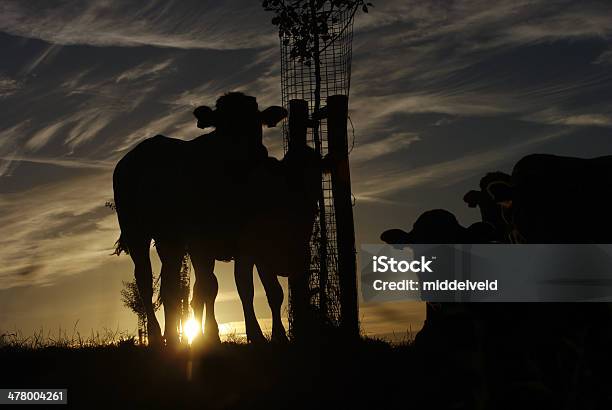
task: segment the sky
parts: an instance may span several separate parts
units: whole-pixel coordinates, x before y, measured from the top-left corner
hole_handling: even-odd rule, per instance
[[[198,1],[0,1],[0,262],[0,334],[19,330],[25,335],[41,329],[57,333],[57,328],[86,334],[106,329],[136,331],[136,317],[120,304],[121,283],[132,279],[131,259],[110,255],[119,230],[114,212],[104,204],[112,198],[112,170],[117,161],[135,144],[158,133],[187,140],[200,135],[191,112],[197,105],[212,105],[217,97],[232,89],[256,96],[261,108],[280,103],[280,43],[270,15],[254,0]],[[448,208],[465,225],[477,221],[479,213],[466,207],[461,198],[489,170],[510,172],[515,161],[533,152],[588,157],[612,154],[612,3],[608,1],[469,1],[381,0],[368,13],[356,16],[349,111],[355,130],[355,145],[350,157],[355,207],[356,244],[380,242],[379,233],[390,228],[409,228],[420,213],[433,208]],[[425,307],[418,303],[361,304],[360,318],[364,334],[401,335],[421,328]],[[224,329],[241,330],[242,313],[229,263],[217,263],[215,270],[220,282],[217,316]],[[273,156],[282,156],[282,137],[278,129],[265,130],[264,141]],[[256,309],[264,329],[270,329],[270,314],[260,285],[256,288]]]

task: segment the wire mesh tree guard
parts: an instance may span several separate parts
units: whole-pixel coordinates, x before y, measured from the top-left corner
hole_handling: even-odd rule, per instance
[[[290,110],[290,117],[296,115],[296,100],[303,100],[302,107],[306,117],[306,140],[326,162],[334,153],[334,142],[330,141],[330,127],[335,128],[345,142],[335,145],[345,163],[339,167],[334,165],[323,170],[316,218],[308,250],[306,274],[303,278],[290,279],[289,316],[290,332],[295,339],[323,330],[342,329],[349,334],[358,335],[354,234],[346,135],[346,125],[352,53],[353,21],[357,6],[345,4],[339,6],[330,2],[321,2],[315,7],[311,1],[311,11],[314,15],[310,44],[304,44],[304,34],[280,30],[282,104]],[[284,123],[284,148],[287,153],[291,136],[290,121]],[[306,56],[295,51],[300,47],[307,49]],[[338,175],[342,176],[340,183]]]

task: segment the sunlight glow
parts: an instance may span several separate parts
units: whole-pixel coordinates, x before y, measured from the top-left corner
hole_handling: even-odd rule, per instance
[[[232,334],[235,333],[235,330],[233,326],[229,323],[220,323],[219,326],[219,332],[220,336],[227,336]]]
[[[187,341],[189,345],[191,345],[194,339],[200,332],[200,327],[198,321],[196,321],[194,317],[192,317],[187,320],[183,326],[183,330],[184,334],[187,338]]]

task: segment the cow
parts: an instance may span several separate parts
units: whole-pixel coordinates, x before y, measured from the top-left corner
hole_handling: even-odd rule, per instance
[[[446,369],[445,374],[460,373],[468,376],[462,379],[448,380],[445,384],[458,390],[449,393],[455,401],[468,402],[468,408],[482,408],[486,382],[485,359],[484,353],[487,348],[487,326],[491,321],[489,317],[491,310],[489,304],[453,302],[426,302],[426,317],[423,327],[415,337],[414,346],[426,359],[423,363],[426,378],[437,379],[444,376],[438,373],[439,369]],[[490,243],[497,239],[495,229],[486,222],[477,222],[467,227],[462,226],[451,212],[443,209],[434,209],[425,212],[418,217],[409,232],[398,229],[391,229],[381,233],[381,240],[394,246],[414,244],[467,244]]]
[[[213,271],[215,260],[235,260],[235,278],[244,311],[247,336],[250,341],[260,341],[264,339],[253,309],[253,265],[257,266],[272,311],[273,321],[272,337],[281,340],[287,339],[280,315],[283,293],[276,275],[300,274],[303,270],[306,247],[315,217],[317,194],[316,185],[320,178],[319,156],[307,145],[292,144],[282,161],[269,157],[262,143],[262,125],[273,126],[288,114],[282,107],[271,107],[260,112],[255,98],[235,91],[218,98],[215,111],[208,107],[198,107],[194,112],[200,128],[215,127],[214,131],[189,141],[170,138],[160,135],[144,140],[125,155],[116,166],[113,176],[114,199],[121,232],[116,252],[126,251],[133,260],[137,287],[145,305],[149,329],[149,341],[154,344],[178,344],[179,294],[179,272],[184,255],[188,252],[195,269],[195,280],[192,305],[197,323],[202,323],[203,309],[206,304],[206,335],[208,340],[219,341],[219,332],[213,308],[219,285]],[[162,263],[161,276],[161,299],[164,306],[165,328],[163,339],[152,305],[152,275],[149,251],[152,239]]]
[[[395,246],[399,245],[420,244],[463,244],[490,243],[496,239],[496,233],[492,226],[483,222],[477,222],[467,227],[462,226],[451,212],[443,209],[434,209],[425,212],[416,219],[410,232],[399,229],[390,229],[381,234],[382,241]],[[450,302],[452,303],[426,303],[426,319],[423,327],[415,339],[415,344],[423,346],[438,342],[449,343],[448,338],[442,337],[440,332],[452,334],[461,341],[471,339],[474,343],[479,344],[477,333],[481,333],[481,319],[475,316],[469,304]]]
[[[612,216],[607,198],[612,190],[612,155],[587,159],[546,154],[531,154],[521,159],[514,165],[511,175],[496,172],[485,175],[480,184],[481,191],[469,191],[463,199],[470,206],[479,205],[484,220],[492,221],[499,231],[504,233],[504,242],[523,244],[600,244],[612,243]],[[560,380],[563,369],[559,369],[558,358],[562,351],[575,358],[574,365],[584,370],[604,375],[607,371],[601,365],[612,340],[611,330],[612,326],[610,303],[523,303],[512,306],[511,313],[519,331],[530,343],[530,349],[549,371],[549,375]]]
[[[481,221],[491,226],[495,234],[495,242],[508,242],[511,235],[507,218],[505,211],[508,208],[509,194],[512,184],[512,177],[502,172],[492,172],[485,175],[480,182],[480,190],[472,190],[465,194],[463,199],[470,208],[478,207],[481,215]]]
[[[471,207],[479,206],[483,221],[490,223],[499,231],[503,232],[504,242],[523,243],[608,243],[612,237],[612,214],[608,210],[606,195],[612,188],[612,156],[584,159],[546,154],[531,154],[516,162],[511,175],[500,172],[487,173],[480,181],[481,191],[470,190],[464,197],[464,201]]]

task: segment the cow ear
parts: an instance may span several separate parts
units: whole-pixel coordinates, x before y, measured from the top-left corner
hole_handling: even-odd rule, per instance
[[[282,107],[278,106],[270,106],[261,112],[261,117],[262,123],[268,127],[274,127],[282,120],[288,116],[287,110]]]
[[[199,106],[193,111],[193,115],[197,118],[197,128],[205,128],[210,127],[215,125],[215,113],[210,107],[206,106]]]
[[[482,192],[480,191],[472,190],[467,193],[463,196],[463,201],[467,203],[468,207],[473,208],[474,208],[480,204]]]
[[[380,239],[384,242],[391,244],[405,244],[410,243],[410,237],[408,233],[400,229],[393,229],[385,231],[381,234]]]

